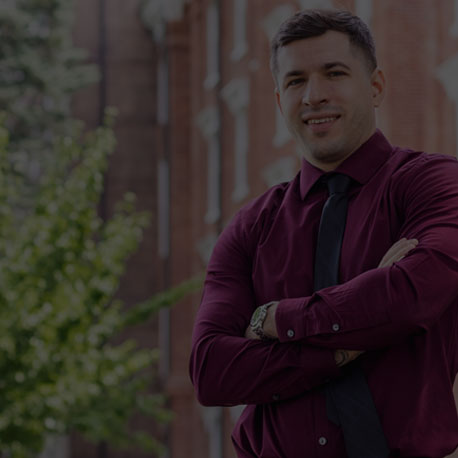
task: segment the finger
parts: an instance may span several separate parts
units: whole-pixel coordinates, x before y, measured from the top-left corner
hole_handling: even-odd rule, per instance
[[[395,262],[400,260],[411,250],[418,244],[418,240],[414,239],[409,239],[403,238],[398,241],[389,249],[380,262],[379,267],[384,267],[391,266]]]
[[[418,245],[418,241],[415,239],[411,239],[413,240],[408,240],[399,246],[393,256],[393,258],[392,262],[396,262],[397,261],[402,257],[403,257],[414,248]]]
[[[335,359],[337,366],[341,367],[349,363],[354,360],[364,352],[365,351],[349,350],[336,350],[334,354]]]
[[[250,326],[246,329],[245,336],[247,338],[253,340],[260,340],[260,338],[257,334],[253,332]]]
[[[407,242],[404,244],[399,246],[391,255],[386,261],[386,265],[388,265],[389,266],[405,257],[406,254],[414,248],[418,244],[411,242]]]
[[[415,239],[402,239],[396,243],[389,249],[387,253],[388,257],[395,257],[401,255],[401,253],[405,254],[406,253],[419,242]]]
[[[384,259],[383,262],[380,263],[380,267],[387,267],[391,266],[396,262],[398,262],[403,259],[410,250],[414,248],[414,245],[409,246],[405,247],[405,249],[398,251],[388,258]]]
[[[385,263],[392,257],[395,252],[407,242],[407,239],[403,238],[393,244],[388,250],[383,257],[380,264]]]

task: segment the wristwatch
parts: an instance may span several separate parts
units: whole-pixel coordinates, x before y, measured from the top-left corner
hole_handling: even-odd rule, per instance
[[[267,315],[267,311],[270,306],[276,303],[274,300],[270,302],[262,305],[256,308],[252,316],[250,323],[251,330],[263,340],[271,340],[271,338],[264,333],[263,326]]]

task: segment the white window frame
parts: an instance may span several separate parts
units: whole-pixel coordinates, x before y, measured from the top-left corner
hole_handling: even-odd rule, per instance
[[[219,67],[220,48],[219,37],[219,9],[216,3],[213,1],[207,6],[206,19],[206,47],[207,53],[206,57],[207,73],[204,83],[205,89],[209,90],[214,89],[220,80]]]
[[[239,202],[249,195],[250,190],[248,182],[248,160],[249,138],[249,130],[248,125],[249,121],[248,112],[248,107],[250,96],[249,82],[248,78],[237,78],[230,81],[222,90],[222,96],[231,112],[234,117],[235,131],[234,159],[235,163],[234,187],[231,199],[235,202]]]
[[[231,53],[231,61],[239,61],[247,54],[248,48],[246,32],[247,34],[247,0],[234,0],[233,7],[234,5],[233,14],[233,49]]]
[[[211,106],[201,111],[197,118],[197,124],[201,131],[207,142],[207,209],[204,221],[208,224],[216,223],[221,218],[221,152],[219,135],[220,131],[220,127],[219,112],[217,106]]]

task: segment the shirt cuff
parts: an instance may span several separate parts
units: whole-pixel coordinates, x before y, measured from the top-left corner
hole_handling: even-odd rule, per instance
[[[289,342],[302,340],[307,337],[319,334],[331,334],[341,331],[341,319],[338,314],[331,309],[318,295],[314,294],[313,296],[302,298],[294,298],[284,299],[280,301],[276,311],[275,318],[278,336],[280,342]]]

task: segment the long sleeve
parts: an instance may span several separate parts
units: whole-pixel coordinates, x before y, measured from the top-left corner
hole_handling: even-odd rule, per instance
[[[389,346],[401,342],[410,335],[427,331],[437,322],[448,307],[456,307],[458,294],[458,165],[456,161],[439,156],[435,158],[422,156],[414,165],[400,169],[392,180],[395,184],[390,191],[391,198],[395,201],[397,212],[404,216],[397,237],[417,238],[420,244],[404,259],[387,268],[369,270],[340,285],[324,289],[311,296],[282,300],[275,314],[281,342],[301,341],[327,348],[342,348],[368,350]]]
[[[208,268],[201,304],[196,320],[193,337],[190,372],[200,402],[205,405],[262,404],[291,398],[322,383],[327,379],[339,374],[332,350],[319,348],[303,342],[277,343],[248,340],[244,335],[252,314],[258,305],[252,285],[252,252],[256,239],[252,227],[260,222],[247,222],[247,211],[238,214],[221,235],[213,252]]]

